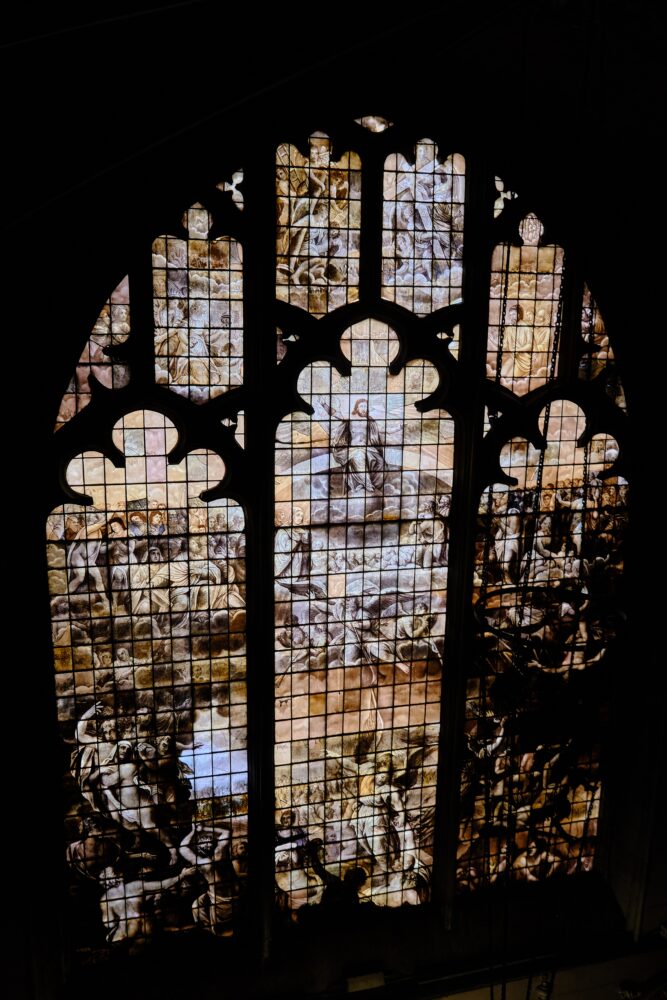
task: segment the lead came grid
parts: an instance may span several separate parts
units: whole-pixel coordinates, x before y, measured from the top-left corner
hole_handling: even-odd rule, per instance
[[[208,237],[212,224],[211,214],[197,202],[182,217],[187,239],[171,236],[161,236],[153,242],[153,299],[155,330],[155,375],[157,383],[166,385],[172,390],[200,405],[243,383],[243,269],[241,244],[227,235],[210,241]]]
[[[540,427],[548,443],[542,453],[523,439],[512,439],[501,451],[501,468],[518,481],[516,487],[495,483],[484,492],[480,504],[474,594],[477,635],[476,669],[468,682],[458,876],[461,887],[474,888],[504,878],[537,881],[555,874],[589,870],[593,864],[600,799],[601,692],[606,691],[606,654],[620,622],[614,612],[614,593],[623,565],[621,542],[626,520],[627,484],[620,476],[601,478],[618,456],[617,441],[604,434],[595,435],[586,447],[577,446],[585,427],[583,412],[571,401],[557,399],[541,412]]]
[[[341,347],[352,364],[351,377],[343,377],[325,363],[313,363],[299,376],[298,391],[314,408],[313,418],[292,415],[279,427],[276,457],[276,873],[278,900],[291,910],[344,898],[392,906],[429,899],[446,601],[448,526],[453,460],[453,421],[440,410],[421,416],[413,405],[437,388],[438,376],[431,364],[414,361],[395,377],[386,370],[399,345],[391,328],[374,320],[357,323],[343,335]]]
[[[116,468],[99,453],[82,453],[68,467],[69,485],[93,497],[92,508],[67,503],[48,518],[48,555],[59,722],[64,742],[71,747],[71,762],[65,777],[67,856],[72,897],[79,903],[77,931],[81,948],[127,943],[136,948],[156,931],[201,927],[220,936],[232,933],[246,875],[247,807],[244,524],[241,508],[224,498],[205,505],[198,496],[219,482],[225,469],[217,455],[202,451],[190,453],[179,465],[167,466],[166,457],[178,440],[174,425],[160,413],[135,410],[115,426],[113,440],[125,455],[125,468]]]
[[[487,377],[517,394],[522,395],[552,380],[556,373],[556,338],[560,315],[559,305],[564,256],[562,248],[554,244],[541,245],[543,225],[535,215],[530,214],[523,219],[519,228],[522,246],[503,243],[495,247],[492,257],[487,352]]]
[[[331,140],[324,133],[316,132],[309,138],[309,154],[306,158],[295,146],[285,144],[278,147],[276,157],[276,186],[278,219],[276,242],[276,297],[320,317],[338,307],[359,300],[359,233],[361,221],[361,160],[355,152],[345,152],[338,161],[331,160]]]
[[[454,154],[442,161],[438,158],[436,143],[429,139],[423,139],[415,146],[415,162],[411,164],[402,154],[392,154],[386,159],[384,173],[382,297],[421,315],[462,301],[465,182],[465,160],[460,154]]]
[[[116,389],[126,385],[129,379],[129,366],[114,357],[114,348],[126,343],[130,333],[130,303],[129,278],[125,276],[106,301],[98,317],[77,365],[75,372],[61,401],[55,428],[56,432],[91,402],[90,374],[107,389]]]

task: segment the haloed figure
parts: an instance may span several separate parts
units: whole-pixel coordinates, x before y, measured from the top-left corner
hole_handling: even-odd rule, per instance
[[[384,452],[384,442],[377,421],[369,415],[368,400],[364,398],[358,398],[352,410],[349,419],[342,419],[334,440],[332,450],[334,461],[344,470],[346,486],[349,493],[379,494],[383,490],[385,465]]]

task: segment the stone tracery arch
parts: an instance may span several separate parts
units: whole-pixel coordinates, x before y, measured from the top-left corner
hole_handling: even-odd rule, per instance
[[[444,588],[438,583],[438,575],[443,576],[445,563],[451,555],[455,564],[455,585],[457,589],[466,587],[465,553],[459,545],[458,551],[444,555],[443,546],[449,541],[453,524],[463,525],[466,509],[475,510],[482,485],[487,486],[499,462],[502,469],[502,447],[521,435],[543,454],[545,445],[539,440],[540,429],[531,415],[540,402],[556,407],[555,399],[568,397],[564,387],[571,384],[576,372],[573,370],[562,370],[553,362],[561,337],[570,342],[570,356],[580,361],[577,373],[580,385],[575,396],[578,403],[590,411],[593,400],[596,399],[598,426],[590,428],[590,439],[595,440],[595,435],[617,433],[623,418],[611,417],[614,400],[621,401],[619,392],[609,392],[607,385],[612,373],[609,344],[604,342],[601,320],[589,290],[584,287],[581,275],[567,273],[567,253],[549,235],[543,247],[538,222],[530,230],[523,244],[534,249],[535,271],[518,266],[519,286],[524,269],[528,275],[523,296],[534,304],[540,300],[540,280],[552,289],[547,295],[550,304],[549,320],[538,324],[537,309],[516,316],[514,326],[532,326],[529,338],[511,344],[512,282],[503,280],[500,265],[494,269],[493,261],[466,258],[463,244],[464,162],[458,154],[435,153],[437,144],[430,140],[430,158],[424,153],[427,143],[422,141],[415,148],[416,173],[428,173],[427,167],[442,168],[443,180],[431,190],[428,185],[422,191],[417,183],[411,200],[409,197],[399,212],[386,211],[382,225],[391,228],[392,220],[400,219],[400,237],[386,242],[395,265],[395,274],[390,270],[384,272],[383,284],[372,276],[373,263],[366,265],[363,256],[359,257],[359,277],[356,262],[361,244],[356,244],[356,211],[338,204],[349,197],[353,188],[356,200],[362,203],[364,192],[359,186],[361,175],[354,177],[354,184],[346,173],[357,169],[356,161],[335,160],[335,168],[346,175],[336,179],[334,187],[324,183],[320,174],[325,169],[333,169],[329,163],[319,162],[301,178],[298,185],[284,194],[284,161],[279,168],[277,199],[286,196],[290,202],[289,226],[295,228],[302,218],[309,218],[306,235],[299,238],[292,254],[288,240],[284,266],[278,260],[276,296],[283,304],[279,315],[282,330],[280,371],[273,369],[274,357],[262,356],[263,374],[276,375],[276,382],[289,389],[283,404],[304,403],[316,411],[305,420],[296,408],[289,410],[290,416],[283,425],[290,426],[289,440],[279,438],[277,454],[291,457],[300,451],[297,462],[278,471],[284,479],[275,487],[278,517],[276,544],[280,538],[286,544],[276,552],[277,604],[290,604],[286,620],[279,620],[280,630],[274,634],[281,635],[291,628],[285,643],[276,637],[278,684],[285,685],[283,676],[305,674],[304,663],[310,676],[311,660],[321,657],[321,635],[308,633],[303,643],[294,637],[305,625],[317,632],[317,627],[327,623],[311,619],[310,607],[319,600],[349,598],[347,585],[366,578],[372,582],[376,572],[372,565],[365,567],[367,557],[370,564],[378,553],[381,574],[383,560],[390,561],[389,553],[394,549],[400,565],[401,549],[414,548],[413,581],[407,604],[413,603],[402,616],[388,615],[395,627],[402,617],[412,618],[413,633],[418,624],[416,622],[415,599],[421,594],[437,594]],[[167,359],[165,367],[159,360],[157,383],[164,382],[161,393],[144,382],[152,406],[158,400],[168,409],[170,388],[200,408],[209,407],[203,421],[193,416],[186,403],[178,404],[179,429],[198,426],[193,438],[202,437],[202,428],[223,455],[230,474],[227,480],[233,482],[237,500],[230,498],[230,503],[240,502],[249,510],[252,506],[253,463],[257,438],[242,436],[242,416],[260,404],[250,385],[256,385],[251,371],[247,381],[243,381],[239,362],[243,354],[242,339],[251,335],[242,327],[242,313],[217,310],[217,334],[207,342],[199,330],[205,326],[200,302],[203,302],[209,323],[218,291],[211,257],[206,256],[199,244],[209,235],[209,227],[199,225],[199,217],[210,216],[226,221],[236,218],[234,213],[241,208],[234,197],[237,181],[218,187],[229,196],[225,203],[210,201],[211,211],[198,202],[189,212],[194,220],[192,228],[177,238],[176,252],[170,261],[169,255],[158,256],[154,273],[158,315],[154,334],[160,344],[169,342],[158,331],[170,328],[161,323],[162,312],[169,313],[170,299],[187,304],[187,309],[179,305],[173,311],[174,329],[194,327],[196,343],[176,337],[176,347],[156,355]],[[345,878],[345,869],[332,854],[331,845],[337,843],[326,827],[347,821],[347,830],[342,838],[348,845],[347,861],[354,860],[356,868],[364,868],[369,887],[358,895],[367,899],[369,894],[377,902],[414,904],[428,897],[431,861],[424,861],[425,846],[436,843],[434,831],[452,821],[450,817],[435,816],[436,804],[429,799],[428,808],[434,810],[423,845],[415,844],[415,828],[420,807],[413,805],[414,799],[428,796],[437,776],[436,754],[429,749],[420,765],[424,771],[431,770],[421,785],[407,785],[409,752],[404,754],[402,775],[397,763],[388,757],[381,746],[366,754],[364,773],[351,776],[355,784],[355,795],[346,795],[350,803],[343,811],[350,814],[325,816],[327,796],[320,800],[324,804],[317,829],[308,821],[293,815],[286,821],[276,817],[276,846],[288,856],[288,860],[280,862],[278,890],[288,895],[301,891],[299,903],[317,904],[324,896],[325,878]],[[366,656],[365,672],[380,673],[374,664],[387,664],[394,676],[382,693],[376,677],[368,703],[361,708],[361,695],[365,685],[342,686],[342,711],[332,710],[331,716],[341,717],[341,727],[345,729],[345,716],[356,714],[359,719],[356,731],[351,732],[357,739],[375,729],[376,732],[396,728],[396,718],[406,713],[402,699],[407,697],[407,706],[414,700],[420,709],[425,706],[437,730],[441,709],[438,670],[432,665],[439,659],[438,669],[442,669],[445,616],[441,616],[436,626],[430,625],[422,636],[400,636],[398,642],[395,634],[363,638],[357,644],[359,656]],[[476,474],[481,487],[476,495],[470,486],[464,486],[458,470],[465,459],[453,458],[451,424],[456,423],[459,431],[462,424],[475,422],[472,405],[464,398],[476,378],[475,385],[483,384],[484,372],[478,368],[471,374],[471,340],[481,336],[470,324],[466,327],[466,273],[488,269],[490,273],[491,324],[494,334],[489,337],[491,365],[487,387],[481,390],[486,407],[486,426],[484,439],[476,441]],[[133,608],[136,619],[186,611],[194,618],[203,613],[208,621],[193,622],[191,639],[195,638],[198,626],[211,630],[212,611],[219,600],[218,589],[226,587],[228,596],[232,583],[224,578],[223,565],[230,560],[228,552],[209,560],[221,573],[195,580],[190,573],[173,600],[185,602],[186,608],[172,607],[172,590],[179,590],[170,580],[167,586],[154,585],[147,597],[137,584]],[[307,797],[323,781],[327,760],[312,760],[307,751],[305,758],[291,758],[294,720],[329,719],[327,699],[330,693],[325,678],[322,690],[308,690],[306,697],[310,700],[306,711],[295,705],[305,695],[292,688],[288,705],[279,706],[276,712],[277,731],[287,721],[290,723],[290,736],[276,740],[283,751],[289,744],[290,761],[277,760],[276,783],[278,789],[298,787],[298,795]],[[382,364],[357,363],[353,352],[346,353],[347,331],[364,326],[371,328],[396,326],[400,354],[394,359],[381,357]],[[525,553],[513,550],[510,530],[497,540],[498,526],[494,530],[489,526],[485,538],[494,538],[491,550],[502,564],[505,550],[509,555],[506,571],[500,571],[500,590],[503,586],[514,588],[513,612],[520,622],[531,609],[526,605],[521,565]],[[541,845],[536,855],[529,843],[515,839],[512,856],[504,867],[507,876],[540,878],[565,866],[566,858],[552,857]],[[520,199],[507,199],[493,222],[490,210],[484,223],[497,239],[495,245],[508,250],[509,270],[513,273],[512,250],[521,218],[532,219]],[[92,543],[87,539],[83,579],[78,583],[80,574],[71,578],[77,584],[72,591],[73,598],[87,586],[91,600],[89,600],[89,617],[97,621],[105,616],[92,611],[99,602],[96,597],[107,586],[98,563],[103,542],[102,535]],[[206,852],[215,853],[215,845],[202,848],[202,854],[186,842],[187,833],[181,831],[177,839],[180,854],[174,867],[176,872],[164,871],[143,882],[164,883],[171,878],[181,878],[189,852],[198,859],[195,866],[210,884],[209,870],[214,870]],[[577,504],[578,497],[564,493],[581,487],[556,482],[561,492],[563,555],[582,557],[583,541],[578,542],[572,505],[566,516],[566,504]],[[206,889],[191,900],[191,919],[205,921],[207,912],[213,928],[225,934],[228,929],[231,904],[221,904],[220,919],[215,918],[215,900]],[[420,644],[431,646],[422,660],[428,691],[423,694],[418,686],[424,683],[424,677],[414,679],[414,686],[397,683],[406,663],[414,665],[415,659],[401,653],[402,646],[408,645],[412,654]],[[404,380],[395,395],[409,393],[411,407],[415,402],[420,402],[419,416],[388,416],[382,400],[391,400],[393,389],[390,380]],[[492,825],[500,817],[508,829],[516,827],[518,814],[527,804],[523,800],[517,807],[511,792],[490,795],[493,800],[500,798],[500,809],[492,814],[492,823],[487,816],[486,826]],[[312,510],[324,502],[328,509],[326,522],[320,518],[319,524],[330,524],[338,515],[330,516],[337,502],[347,534],[334,538],[328,525],[324,530],[326,544],[320,544],[314,533],[319,529],[317,512],[314,519]],[[225,836],[216,830],[215,841],[236,874],[233,877],[228,866],[226,881],[220,871],[213,872],[226,886],[225,901],[234,897],[228,886],[241,881],[241,861],[235,863]],[[317,379],[323,383],[319,395],[328,399],[329,407],[337,392],[353,400],[346,412],[323,414],[306,390],[305,380],[309,379],[312,396],[317,396]],[[579,294],[582,304],[584,323],[579,330],[554,306],[561,296],[569,296],[570,305]],[[332,572],[328,562],[325,565],[321,553],[343,553],[346,560],[352,552],[363,552],[359,566]],[[355,155],[365,162],[365,155],[377,164],[381,158],[373,154],[369,143],[384,133],[359,131],[356,145],[361,153]],[[215,230],[214,242],[222,243],[239,264],[240,254],[231,251],[243,242],[233,224],[226,231],[233,235],[219,235],[221,226]],[[480,760],[480,751],[487,770],[495,768],[488,746],[500,737],[496,733],[491,741],[480,739],[473,756]],[[372,373],[375,383],[355,386],[354,394],[341,390],[346,379],[353,381],[363,370]],[[451,750],[449,733],[437,731],[429,745],[440,749],[440,768],[443,764],[443,751]],[[448,492],[438,485],[438,474],[446,468],[444,484],[452,491],[452,509],[438,508],[438,498]],[[276,803],[278,810],[294,813],[295,797],[278,792]],[[559,804],[560,809],[567,809],[568,800],[573,830],[576,823],[576,785],[570,802],[567,791]],[[227,353],[237,361],[228,378],[221,376],[220,357]],[[354,670],[352,642],[342,642],[344,669]],[[476,866],[482,874],[475,876],[478,883],[500,873],[497,862],[493,871],[482,863]],[[393,166],[396,173],[400,168],[402,180],[409,176],[411,165],[402,154]],[[196,657],[192,661],[196,684],[206,685],[205,671]],[[331,423],[350,424],[350,440],[332,433]],[[544,350],[532,351],[540,330],[549,329],[548,342]],[[397,282],[403,290],[395,302],[382,304],[381,298],[392,299],[387,290]],[[316,136],[314,144],[321,161],[327,149],[326,137]],[[508,651],[499,647],[491,654],[496,657],[495,675],[499,664],[507,663]],[[481,833],[482,855],[489,856],[491,842],[488,829]],[[529,468],[527,452],[504,475],[514,475],[518,468]],[[491,209],[497,182],[488,177],[487,208]],[[80,704],[65,722],[79,720],[88,709]],[[364,425],[363,442],[351,432],[354,420]],[[306,199],[310,215],[299,216],[298,198]],[[360,619],[365,627],[384,616],[367,614]],[[598,524],[606,506],[601,490],[597,509]],[[274,406],[267,424],[287,414]],[[292,156],[290,169],[306,170],[296,155]],[[376,434],[370,433],[370,421],[386,421]],[[188,273],[183,281],[185,260],[196,273],[192,282]],[[520,659],[517,649],[508,650],[513,668]],[[462,659],[451,667],[464,673],[470,668]],[[104,544],[112,544],[108,539],[113,518],[106,520]],[[417,488],[409,490],[409,472],[416,473]],[[172,892],[174,886],[151,889],[149,894]],[[608,405],[598,405],[603,381],[608,380],[603,388]],[[464,832],[462,848],[472,843],[472,833]],[[315,317],[322,333],[318,335],[306,312]],[[226,270],[233,271],[237,281],[240,269],[227,261]],[[156,290],[161,280],[166,289],[163,302]],[[194,551],[187,555],[195,563],[206,562]],[[358,755],[358,748],[341,751],[341,757]],[[216,373],[207,387],[203,369]],[[314,485],[316,475],[324,475],[325,487]],[[109,577],[122,584],[122,573],[115,574],[112,567]],[[589,495],[581,509],[590,512],[593,509]],[[77,617],[69,607],[64,616],[74,623]],[[378,544],[369,535],[381,525]],[[391,421],[401,425],[395,442]],[[124,387],[119,380],[108,387],[114,392]],[[256,350],[256,333],[252,333],[250,354]],[[326,676],[335,667],[326,661],[323,672]],[[150,765],[144,762],[141,777],[147,778]],[[313,421],[319,424],[319,438],[312,434]],[[309,845],[322,839],[322,848],[316,851]],[[393,725],[379,724],[378,719],[385,715]],[[74,415],[62,410],[72,428]],[[335,267],[340,256],[346,262],[346,268]],[[282,674],[281,666],[286,657],[290,667]],[[542,792],[540,788],[532,799],[531,810]],[[478,800],[488,807],[486,790]],[[391,847],[392,839],[403,845],[398,851]],[[300,603],[309,607],[308,614],[301,614]],[[131,297],[139,286],[129,282]],[[617,480],[617,494],[624,489],[624,483]],[[368,720],[369,711],[375,714],[373,727]],[[222,299],[229,291],[222,280]],[[548,537],[556,562],[553,536]],[[350,776],[337,776],[336,780],[349,782]],[[621,538],[620,518],[614,529]],[[295,525],[295,512],[300,511],[301,521]],[[390,538],[392,531],[398,535],[395,545]],[[429,582],[418,587],[418,576]],[[501,276],[496,287],[493,282],[496,272]],[[415,751],[409,739],[404,749]],[[400,183],[396,189],[394,200],[398,203]],[[129,363],[130,386],[133,378],[132,364]],[[112,348],[124,349],[120,339]],[[477,725],[481,716],[467,719]],[[483,706],[482,719],[487,719],[487,707]],[[348,233],[341,243],[341,227]],[[475,571],[468,558],[468,574]],[[426,615],[434,614],[427,601]],[[539,263],[547,257],[546,271]],[[163,608],[159,601],[169,592]],[[595,358],[595,364],[585,364],[586,359]],[[371,349],[373,337],[365,337]],[[225,485],[213,487],[225,493]],[[527,380],[518,387],[516,378]],[[543,465],[548,465],[548,447]],[[415,500],[415,510],[406,508]],[[451,627],[461,627],[461,618]],[[303,746],[293,752],[303,755]],[[410,386],[410,378],[416,378],[415,386]],[[464,775],[464,792],[469,770]],[[362,239],[365,236],[363,226],[359,230]],[[283,769],[289,765],[289,779]],[[244,188],[244,198],[249,199],[247,188]],[[215,534],[209,524],[208,536]],[[253,253],[246,244],[244,253]],[[267,534],[262,543],[266,552]],[[417,769],[414,762],[410,765],[413,773]],[[347,532],[347,526],[351,524],[354,532]],[[340,579],[330,584],[330,576]],[[272,293],[266,289],[266,302]],[[390,364],[390,375],[383,371]],[[250,457],[245,461],[242,448]],[[203,355],[201,344],[208,345]],[[194,805],[196,796],[187,799]],[[207,897],[195,908],[197,900]],[[503,365],[511,374],[503,374]],[[592,446],[588,445],[589,463]],[[515,634],[511,640],[518,647]],[[349,705],[344,705],[346,691]],[[269,476],[268,466],[262,472]],[[298,594],[297,586],[306,592]],[[133,305],[123,300],[122,306]],[[539,787],[541,776],[534,782]],[[137,293],[145,297],[145,289]],[[54,597],[64,597],[65,594],[54,594]],[[303,884],[294,886],[295,879]],[[91,367],[94,377],[98,371]],[[367,400],[365,414],[363,400]],[[393,864],[401,856],[400,864]]]

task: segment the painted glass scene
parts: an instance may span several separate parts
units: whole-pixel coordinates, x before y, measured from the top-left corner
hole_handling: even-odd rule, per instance
[[[129,369],[122,356],[116,349],[126,342],[130,333],[130,304],[129,277],[125,276],[106,301],[98,317],[61,402],[54,430],[58,430],[90,403],[92,393],[91,376],[107,389],[116,389],[126,385],[129,379]]]
[[[395,907],[437,900],[432,893],[439,757],[459,730],[441,731],[443,711],[465,723],[457,876],[462,891],[511,879],[533,881],[590,870],[595,859],[609,667],[622,619],[620,588],[628,488],[621,459],[625,398],[601,310],[572,258],[566,324],[562,327],[564,254],[534,213],[515,224],[517,194],[495,176],[466,178],[464,158],[428,140],[390,145],[399,126],[375,114],[348,124],[354,139],[339,147],[323,132],[277,148],[274,192],[272,141],[263,198],[276,198],[277,218],[263,223],[264,248],[276,245],[276,272],[269,259],[268,289],[256,284],[270,337],[244,346],[244,295],[259,258],[249,259],[245,290],[242,247],[199,202],[184,212],[181,229],[152,241],[152,283],[132,290],[133,318],[148,316],[130,373],[130,282],[124,277],[104,305],[60,405],[53,442],[67,501],[48,515],[47,558],[64,794],[71,937],[83,961],[98,961],[118,945],[137,951],[155,934],[186,931],[230,937],[245,912],[248,844],[246,600],[274,648],[275,678],[250,690],[254,710],[269,717],[274,684],[275,801],[262,773],[263,806],[275,809],[273,844],[276,907],[295,921],[340,902]],[[275,478],[274,607],[256,608],[246,590],[245,531],[256,524],[256,484],[266,487]],[[474,265],[490,276],[472,312],[490,305],[479,354],[463,283],[464,210],[469,193],[468,223],[481,204],[500,230]],[[251,222],[258,176],[231,171],[210,195],[224,217]],[[266,403],[255,390],[273,380],[287,390],[273,456],[257,450]],[[477,520],[475,547],[451,550],[458,569],[448,582],[451,508]],[[361,158],[363,154],[370,245],[377,248],[360,294]],[[447,664],[462,701],[443,705],[442,683],[446,620],[453,634],[468,637]],[[480,429],[481,447],[454,451],[454,424],[469,414]],[[123,394],[95,397],[96,382],[111,390],[129,384],[146,407],[121,416]],[[447,590],[472,576],[472,631],[470,598]],[[104,453],[89,450],[95,414]],[[219,497],[224,475],[235,499]],[[185,450],[187,440],[214,450]]]
[[[359,300],[359,243],[361,216],[361,160],[355,152],[344,152],[338,161],[331,158],[331,140],[323,133],[315,132],[309,138],[309,155],[305,156],[293,145],[285,144],[278,147],[276,157],[277,230],[276,251],[276,297],[320,317],[338,307]]]
[[[429,314],[437,309],[462,302],[465,183],[465,160],[457,153],[440,161],[435,141],[424,139],[416,144],[413,164],[400,153],[391,154],[385,162],[384,183],[382,266],[382,298],[407,308],[418,315]]]
[[[623,566],[622,543],[626,520],[627,483],[611,469],[619,454],[616,440],[600,433],[580,444],[586,425],[582,410],[569,400],[555,400],[541,412],[539,425],[547,444],[542,451],[520,438],[510,440],[501,451],[501,468],[517,484],[493,483],[481,497],[474,583],[474,611],[477,628],[475,670],[468,682],[458,872],[459,884],[470,889],[502,877],[536,881],[555,875],[589,870],[593,862],[601,793],[600,754],[604,725],[607,654],[620,625],[619,582]]]
[[[355,119],[356,122],[373,133],[380,133],[391,127],[394,123],[381,116],[362,116],[361,118]]]
[[[197,403],[203,403],[243,383],[243,271],[241,246],[238,241],[225,236],[210,240],[208,235],[213,223],[210,213],[198,203],[184,214],[183,225],[188,237],[162,236],[153,242],[153,288],[155,367],[156,382]]]
[[[439,378],[432,364],[412,360],[396,375],[387,370],[399,347],[396,333],[384,323],[364,319],[342,335],[341,347],[352,366],[348,377],[322,361],[311,364],[300,375],[297,388],[313,414],[294,413],[279,426],[276,451],[275,597],[276,603],[276,876],[278,905],[292,912],[305,905],[364,900],[389,906],[426,901],[430,892],[446,602],[449,513],[453,464],[454,421],[440,409],[421,414],[415,405],[437,389]]]
[[[582,306],[582,336],[584,344],[579,366],[579,378],[589,381],[601,376],[605,379],[606,393],[615,404],[625,411],[627,407],[623,387],[617,371],[615,357],[601,313],[589,288],[585,284]]]
[[[167,456],[177,443],[177,429],[160,413],[136,410],[122,418],[113,429],[113,441],[125,456],[125,468],[117,468],[100,453],[85,452],[68,464],[69,487],[92,498],[92,505],[66,503],[48,517],[47,548],[58,711],[65,774],[66,834],[73,936],[78,952],[94,961],[119,943],[137,949],[155,932],[201,927],[218,936],[231,934],[242,899],[246,875],[247,813],[244,520],[240,506],[223,498],[204,503],[199,496],[219,483],[225,470],[220,457],[207,451],[190,452],[180,464],[167,465]]]
[[[523,219],[519,227],[521,245],[502,243],[495,247],[492,257],[487,350],[487,377],[518,395],[522,395],[552,380],[556,374],[557,355],[561,308],[560,301],[564,254],[562,248],[554,244],[543,245],[541,241],[544,228],[537,216],[530,214]]]

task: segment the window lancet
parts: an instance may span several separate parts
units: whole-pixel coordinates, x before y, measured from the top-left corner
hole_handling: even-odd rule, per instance
[[[321,317],[341,305],[358,300],[359,270],[359,244],[361,192],[361,160],[356,152],[345,152],[338,161],[331,160],[331,140],[324,133],[313,133],[309,141],[309,156],[305,157],[293,146],[288,144],[278,147],[276,181],[278,220],[276,243],[276,297]]]
[[[598,377],[604,377],[606,394],[621,410],[626,411],[627,407],[623,387],[616,366],[615,356],[599,309],[588,286],[584,284],[584,292],[582,306],[582,329],[583,349],[579,365],[579,378],[589,382]]]
[[[448,528],[454,453],[454,423],[445,412],[422,414],[414,406],[436,390],[439,380],[435,367],[415,360],[393,375],[390,366],[398,347],[397,337],[386,324],[366,319],[344,332],[340,346],[351,367],[347,376],[320,361],[301,373],[297,385],[313,416],[291,415],[279,427],[276,451],[276,795],[277,817],[276,878],[279,893],[290,908],[327,902],[337,884],[341,893],[390,906],[427,900],[431,875],[446,600]]]
[[[77,895],[85,899],[81,916],[98,926],[97,945],[142,941],[152,934],[156,901],[172,907],[179,892],[192,895],[192,919],[216,934],[230,934],[246,874],[247,818],[244,519],[241,507],[225,498],[204,503],[199,495],[217,485],[225,470],[219,456],[203,451],[192,452],[177,466],[166,462],[178,439],[174,425],[159,412],[137,411],[127,414],[113,429],[114,442],[125,457],[125,468],[117,468],[101,454],[89,452],[76,457],[67,468],[69,485],[91,496],[93,505],[65,504],[51,513],[46,527],[59,721],[66,741],[72,744],[71,765],[65,781],[67,854]]]
[[[593,862],[601,790],[600,761],[603,728],[600,695],[605,688],[605,659],[621,621],[615,595],[623,565],[622,544],[626,516],[627,484],[622,477],[608,475],[618,456],[618,443],[605,433],[587,437],[583,411],[571,401],[555,399],[540,413],[537,421],[546,444],[542,449],[515,437],[500,450],[500,465],[505,481],[488,486],[481,499],[475,568],[476,657],[468,683],[458,876],[460,885],[471,889],[505,876],[535,882],[556,873],[589,870]]]

